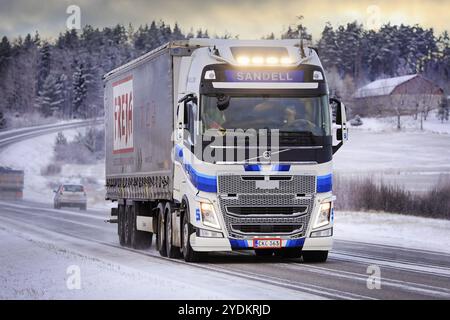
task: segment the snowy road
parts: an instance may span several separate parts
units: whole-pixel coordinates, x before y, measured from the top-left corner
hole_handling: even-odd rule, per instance
[[[264,259],[258,258],[251,252],[211,255],[205,262],[187,265],[184,261],[161,258],[153,246],[150,250],[142,251],[119,247],[115,226],[105,223],[106,211],[55,210],[48,205],[29,202],[0,202],[0,257],[0,298],[94,298],[205,299],[309,299],[313,298],[350,299],[420,299],[439,298],[450,299],[450,254],[429,251],[347,241],[337,241],[327,264],[307,264],[295,259],[283,260],[276,258]],[[71,264],[80,268],[81,290],[70,290],[66,288],[67,275],[66,270]],[[367,268],[370,264],[378,266],[381,271],[381,289],[367,289]]]
[[[335,246],[326,264],[307,264],[295,259],[287,260],[256,257],[251,251],[211,255],[204,263],[188,264],[181,260],[161,258],[153,246],[150,250],[139,251],[119,246],[115,226],[103,222],[110,215],[107,210],[89,210],[85,212],[67,209],[55,210],[48,204],[28,201],[0,202],[0,299],[94,299],[266,299],[434,299],[439,298],[450,299],[450,252],[447,245],[450,226],[448,222],[415,217],[398,216],[364,213],[337,213]],[[78,126],[63,124],[59,125],[0,133],[0,148],[32,137]],[[379,268],[381,289],[368,289],[368,266],[372,270]],[[79,276],[80,289],[73,288],[73,275]],[[426,250],[430,248],[445,251],[440,253]],[[361,239],[369,243],[357,242]]]

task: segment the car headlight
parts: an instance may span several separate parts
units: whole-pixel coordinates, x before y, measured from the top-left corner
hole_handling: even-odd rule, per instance
[[[328,224],[329,224],[330,220],[331,206],[331,202],[327,202],[320,204],[320,207],[319,212],[316,218],[316,220],[314,224],[314,229],[324,226]]]
[[[215,212],[214,207],[211,203],[203,203],[203,201],[200,205],[201,212],[202,216],[203,225],[218,229],[220,229],[220,226]]]

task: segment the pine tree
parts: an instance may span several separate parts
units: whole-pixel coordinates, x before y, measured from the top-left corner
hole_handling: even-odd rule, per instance
[[[87,97],[88,76],[85,67],[83,63],[75,62],[76,66],[72,78],[72,108],[71,117],[74,118],[82,117],[82,118],[86,117],[87,113],[87,107],[86,103]]]
[[[36,88],[38,92],[42,90],[44,82],[50,73],[51,65],[51,59],[50,46],[48,42],[45,42],[40,50],[39,55],[38,71],[37,88]]]
[[[0,130],[6,128],[6,120],[2,111],[0,109]]]
[[[5,68],[10,59],[12,52],[11,44],[6,36],[3,36],[1,41],[0,44],[0,71],[4,68]]]
[[[450,108],[448,102],[447,97],[443,96],[441,102],[439,106],[438,113],[438,119],[441,120],[441,124],[442,123],[445,121],[443,120],[448,121],[449,119]]]
[[[58,114],[62,114],[63,109],[64,105],[64,98],[62,90],[62,85],[59,78],[56,78],[53,74],[49,74],[45,80],[39,93],[37,100],[38,101],[37,106],[42,114],[47,117]]]

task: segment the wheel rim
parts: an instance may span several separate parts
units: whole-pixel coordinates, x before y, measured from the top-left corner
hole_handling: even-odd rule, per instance
[[[170,212],[167,213],[166,226],[166,239],[168,250],[170,249],[171,245],[172,238],[171,235],[171,225]]]
[[[158,244],[160,251],[163,247],[163,236],[164,228],[162,216],[160,216],[159,231]]]
[[[185,222],[183,225],[183,254],[187,255],[186,254],[187,250],[188,238],[188,224]]]

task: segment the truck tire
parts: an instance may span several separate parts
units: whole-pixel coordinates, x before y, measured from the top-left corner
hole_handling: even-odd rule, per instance
[[[125,206],[120,204],[118,206],[118,230],[119,242],[121,246],[125,246],[126,244],[124,230],[124,226],[125,210]]]
[[[183,257],[186,262],[199,262],[202,257],[202,253],[196,252],[191,247],[189,239],[191,234],[195,232],[194,227],[190,224],[189,215],[189,208],[187,204],[185,204],[184,213],[182,218],[181,241],[182,246],[181,251]]]
[[[262,249],[255,249],[254,252],[255,250],[255,255],[259,257],[265,257],[272,256],[274,254],[274,250]]]
[[[309,263],[317,263],[326,262],[328,255],[328,251],[303,251],[302,253],[303,261]]]
[[[149,232],[137,230],[137,217],[139,214],[139,205],[133,205],[131,211],[132,212],[131,217],[132,222],[131,226],[131,239],[130,243],[132,248],[137,249],[145,249],[150,247],[152,243],[153,234]]]
[[[301,248],[296,248],[290,247],[292,248],[282,248],[278,250],[275,251],[275,255],[282,258],[288,258],[292,259],[299,258],[303,255],[302,254]]]
[[[165,215],[165,240],[167,256],[170,258],[176,258],[180,256],[180,249],[174,246],[173,245],[173,240],[172,242],[173,236],[172,215],[173,210],[170,202],[167,202],[165,206],[165,211],[164,209]]]
[[[131,242],[131,237],[132,217],[132,206],[130,205],[126,205],[125,208],[124,227],[124,232],[125,244],[126,246],[130,246]]]
[[[167,254],[165,242],[165,226],[164,215],[164,211],[165,207],[163,202],[159,202],[157,208],[157,216],[158,222],[157,239],[156,237],[157,243],[157,249],[162,257],[167,257]]]

